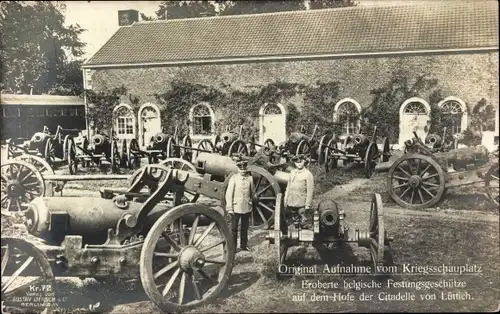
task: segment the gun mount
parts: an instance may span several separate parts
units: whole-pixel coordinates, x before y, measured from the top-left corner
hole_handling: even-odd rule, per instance
[[[2,238],[2,284],[2,302],[7,309],[20,309],[26,311],[22,304],[17,303],[17,295],[25,293],[30,285],[23,285],[15,289],[7,289],[16,277],[36,278],[36,282],[49,286],[54,292],[54,276],[103,278],[111,276],[125,278],[140,278],[146,294],[163,311],[184,311],[211,301],[226,287],[233,267],[235,248],[230,231],[222,213],[206,205],[189,203],[181,204],[185,184],[207,187],[201,191],[213,190],[211,184],[202,178],[190,179],[192,173],[159,165],[149,165],[139,170],[139,175],[126,192],[116,195],[111,199],[82,198],[69,200],[62,198],[37,198],[29,206],[26,216],[26,228],[34,236],[45,241],[29,241],[14,238]],[[158,188],[149,194],[142,193],[143,187],[154,182]],[[162,203],[167,193],[175,194],[173,206]],[[40,304],[41,309],[52,310],[55,304],[49,302]],[[195,291],[186,292],[186,280],[191,281]],[[22,263],[28,259],[35,265],[41,265],[41,269],[26,267],[29,263]],[[139,195],[147,198],[143,203],[133,200]],[[6,277],[11,278],[7,283]]]

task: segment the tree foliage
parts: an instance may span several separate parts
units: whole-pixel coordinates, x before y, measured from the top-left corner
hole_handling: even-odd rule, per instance
[[[1,89],[9,89],[14,92],[21,93],[29,93],[32,87],[34,93],[47,93],[50,89],[62,85],[78,85],[78,82],[61,83],[61,77],[75,78],[69,74],[73,65],[67,66],[68,56],[79,57],[83,56],[84,43],[80,41],[79,36],[84,30],[78,24],[65,26],[64,4],[45,1],[40,1],[28,4],[23,2],[5,1],[0,4],[0,29],[2,36],[0,43],[2,75]]]
[[[91,123],[97,132],[103,132],[106,134],[111,135],[111,130],[113,123],[113,110],[120,102],[121,97],[127,94],[127,90],[123,85],[122,87],[111,89],[104,89],[101,91],[86,90],[87,103],[89,104],[89,109],[87,112],[87,116],[89,123]]]
[[[356,6],[357,4],[355,1],[351,0],[311,0],[309,4],[309,9],[313,10],[316,9],[339,8],[344,7]]]
[[[433,94],[438,83],[436,79],[429,78],[429,75],[422,75],[413,80],[410,74],[400,71],[396,71],[392,76],[389,82],[379,88],[374,89],[370,92],[374,97],[370,105],[362,110],[362,116],[363,120],[361,124],[362,128],[362,132],[369,135],[373,132],[374,126],[377,126],[377,133],[379,137],[387,137],[393,141],[397,140],[399,136],[399,112],[401,104],[408,98],[414,97],[425,94]],[[431,111],[432,114],[435,110]]]
[[[218,15],[214,5],[208,1],[162,1],[158,10],[155,12],[157,19],[162,20],[202,17],[209,16],[213,16]]]
[[[252,14],[267,13],[287,11],[291,11],[306,10],[305,4],[303,0],[289,0],[287,1],[227,1],[224,10],[219,14],[224,15],[229,15]]]

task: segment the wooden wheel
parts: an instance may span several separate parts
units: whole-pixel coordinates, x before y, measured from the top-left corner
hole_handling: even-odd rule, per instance
[[[179,158],[169,158],[159,163],[169,168],[170,168],[197,173],[197,171],[194,165],[187,161],[183,159]],[[187,190],[184,190],[185,194],[188,194],[188,196],[184,195],[184,197],[182,201],[182,203],[195,203],[198,199],[200,195],[199,193],[195,193]]]
[[[215,148],[213,143],[208,139],[202,139],[198,144],[197,149],[202,151],[215,152]]]
[[[22,213],[27,209],[27,205],[36,197],[44,196],[46,187],[40,172],[32,165],[24,161],[15,160],[11,160],[1,164],[1,214],[7,216],[11,216],[15,212]]]
[[[366,149],[364,164],[365,162],[365,174],[366,178],[371,178],[373,172],[376,165],[376,161],[379,157],[379,152],[377,144],[375,142],[371,142],[368,146],[367,151]]]
[[[121,141],[120,158],[120,167],[123,168],[128,168],[129,163],[128,156],[128,147],[126,139],[124,139]]]
[[[499,163],[496,163],[489,169],[485,177],[485,185],[488,197],[493,202],[498,206],[499,204]]]
[[[54,175],[53,168],[47,163],[45,159],[34,155],[24,154],[14,158],[14,160],[24,161],[34,166],[43,178],[44,175]],[[43,196],[53,196],[53,183],[50,181],[45,181],[45,192]]]
[[[24,240],[16,238],[1,238],[2,269],[1,274],[1,287],[2,313],[9,313],[13,312],[26,313],[52,313],[54,308],[54,302],[48,302],[29,302],[34,304],[28,307],[23,299],[31,292],[30,287],[36,287],[37,291],[36,296],[31,298],[34,301],[35,298],[46,299],[55,299],[55,279],[50,264],[44,254],[32,244]]]
[[[284,241],[287,235],[288,228],[285,217],[284,212],[282,209],[282,205],[281,200],[276,207],[275,215],[274,220],[274,244],[276,248],[276,259],[279,264],[280,265],[284,264],[286,260],[286,256],[288,251],[289,245]]]
[[[249,155],[247,146],[246,145],[242,140],[235,140],[230,146],[228,152],[228,156],[233,156],[234,154],[238,154],[243,156],[247,156]]]
[[[165,158],[179,158],[180,156],[180,150],[178,146],[175,144],[177,144],[174,138],[173,137],[169,137],[166,144]]]
[[[310,157],[311,155],[311,148],[310,144],[306,141],[305,140],[301,140],[297,146],[296,153],[296,155],[300,155],[301,154],[307,157]]]
[[[382,148],[382,153],[380,156],[380,162],[388,162],[391,156],[390,147],[390,143],[388,138],[386,137],[384,137],[382,145],[383,149]]]
[[[387,237],[387,233],[385,229],[384,222],[384,210],[381,195],[375,192],[372,199],[370,213],[370,222],[369,229],[370,243],[369,247],[372,264],[372,272],[377,272],[377,268],[385,264],[387,255],[386,248],[388,244]]]
[[[334,137],[330,139],[324,152],[324,159],[325,171],[328,172],[332,169],[333,169],[337,168],[338,164],[338,159],[336,156],[337,151],[333,150],[338,148],[337,141],[335,137]]]
[[[228,226],[224,218],[218,211],[203,204],[184,204],[170,209],[158,219],[146,236],[142,249],[140,261],[140,272],[142,285],[147,296],[162,310],[168,312],[182,312],[210,301],[217,297],[227,285],[234,264],[235,244]],[[183,226],[183,220],[188,216],[194,217],[193,222],[190,227]],[[208,226],[204,227],[199,226],[202,220],[207,220]]]
[[[254,207],[251,213],[250,220],[250,226],[254,228],[260,228],[267,229],[271,227],[274,219],[275,209],[279,200],[278,195],[281,191],[280,186],[271,174],[263,168],[255,166],[249,166],[248,170],[252,175],[255,187],[255,192],[252,196]],[[235,174],[230,174],[225,181],[223,189],[224,193],[221,196],[221,205],[225,210],[226,204],[225,193],[226,192],[230,177]]]
[[[132,139],[127,147],[127,159],[128,163],[127,167],[130,169],[136,169],[140,167],[141,163],[141,159],[139,154],[140,148],[138,142],[136,138]]]
[[[273,140],[271,139],[266,139],[263,146],[263,152],[266,156],[270,156],[274,155],[273,149],[275,146],[275,144]]]
[[[68,164],[69,173],[72,175],[77,173],[78,165],[78,160],[76,154],[76,146],[73,138],[71,137],[66,136],[65,141],[64,139],[65,146],[64,150],[65,152],[64,154]]]
[[[225,153],[224,152],[224,145],[221,138],[220,134],[217,134],[215,137],[213,144],[214,148],[214,152],[221,154]]]
[[[112,173],[119,173],[120,163],[121,159],[120,158],[120,154],[118,148],[117,142],[116,140],[112,140],[111,147],[111,152],[110,157]]]
[[[53,165],[55,161],[55,151],[53,141],[51,138],[47,138],[44,148],[44,156],[43,156],[47,162],[51,165]]]
[[[443,170],[437,162],[431,157],[419,154],[408,154],[398,158],[389,170],[388,177],[388,192],[395,202],[401,206],[412,209],[418,209],[431,207],[441,200],[445,190],[445,178]]]
[[[324,164],[326,160],[326,156],[325,152],[327,148],[328,143],[330,140],[330,136],[326,135],[323,135],[320,140],[316,153],[318,160],[319,165],[323,165]]]
[[[182,142],[182,146],[185,146],[182,148],[180,148],[180,154],[181,158],[190,162],[194,161],[193,160],[193,150],[191,149],[183,148],[186,147],[192,148],[192,143],[191,139],[189,135],[187,135],[183,138]]]

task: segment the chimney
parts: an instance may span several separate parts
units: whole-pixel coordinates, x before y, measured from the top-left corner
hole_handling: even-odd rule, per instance
[[[139,12],[136,10],[119,10],[118,13],[118,22],[119,26],[127,26],[139,21]]]

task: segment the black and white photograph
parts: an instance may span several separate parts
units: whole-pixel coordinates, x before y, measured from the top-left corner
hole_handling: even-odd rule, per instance
[[[323,313],[500,312],[499,127],[499,4],[497,0],[346,0],[231,1],[0,1],[1,215],[1,313]]]

